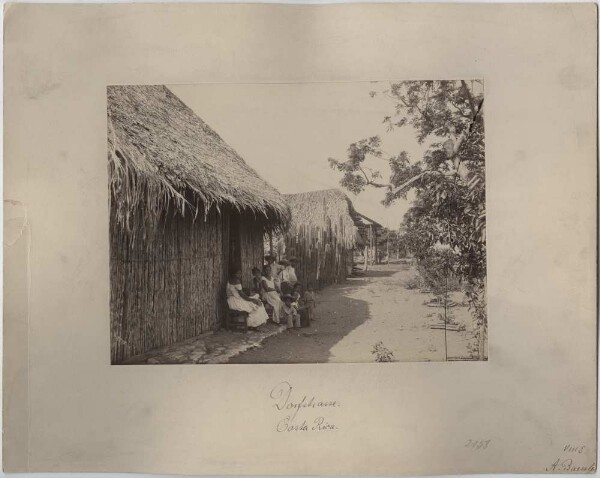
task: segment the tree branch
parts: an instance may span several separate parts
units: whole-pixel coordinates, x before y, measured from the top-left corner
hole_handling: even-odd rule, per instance
[[[374,182],[371,178],[370,180],[367,175],[361,166],[358,166],[358,168],[362,173],[365,179],[366,183],[366,185],[368,185],[379,188],[387,188],[391,187],[391,184],[386,184],[378,183]]]
[[[461,79],[461,84],[467,95],[468,100],[473,117],[474,117],[478,114],[477,113],[472,95],[465,81]]]
[[[389,184],[375,183],[376,182],[369,181],[367,184],[374,187],[379,188],[389,188],[393,185]]]
[[[484,100],[482,98],[477,107],[476,107],[474,115],[466,131],[461,134],[454,145],[452,153],[448,155],[448,160],[452,161],[457,157],[460,152],[460,149],[472,131],[474,124],[482,109]],[[418,180],[426,174],[433,173],[437,173],[446,176],[446,174],[436,170],[425,170],[391,190],[391,194],[396,194]],[[451,175],[455,175],[457,173],[460,166],[460,160],[455,166],[456,172],[451,173]]]
[[[470,135],[477,118],[482,110],[483,104],[483,100],[482,98],[478,106],[474,108],[474,114],[468,127],[457,139],[455,144],[453,148],[453,152],[448,156],[448,160],[454,160],[459,153],[461,147],[464,142]]]
[[[389,191],[393,194],[396,194],[413,183],[420,179],[424,176],[428,174],[439,174],[443,176],[447,176],[447,174],[437,170],[425,170],[408,180],[398,186],[397,186]]]
[[[416,175],[399,185],[395,187],[391,184],[387,184],[377,183],[370,179],[361,166],[357,166],[365,179],[367,185],[379,188],[388,188],[390,193],[396,194],[414,183],[423,177],[428,174],[439,174],[443,176],[453,177],[456,181],[460,166],[461,160],[454,161],[458,156],[462,146],[471,133],[474,125],[483,108],[483,97],[477,105],[465,81],[461,79],[461,85],[465,91],[471,112],[470,121],[468,126],[462,134],[458,136],[454,142],[451,153],[447,153],[447,160],[453,163],[455,171],[447,173],[437,170],[426,170]],[[390,98],[398,100],[408,109],[415,108],[427,122],[428,116],[422,111],[417,102],[415,103],[409,103],[402,95],[398,94],[391,95],[386,92],[383,93]],[[429,89],[426,93],[425,107],[427,108]],[[450,101],[455,108],[460,111],[457,105]]]

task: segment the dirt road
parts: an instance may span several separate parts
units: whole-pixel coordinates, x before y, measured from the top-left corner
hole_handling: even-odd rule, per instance
[[[446,360],[444,330],[431,329],[430,325],[437,321],[435,316],[444,309],[426,306],[427,301],[432,298],[431,294],[424,294],[415,289],[410,290],[405,287],[406,281],[416,274],[413,268],[405,263],[375,266],[362,277],[348,279],[346,283],[329,287],[320,292],[317,298],[316,319],[310,328],[291,329],[265,340],[261,346],[239,354],[231,358],[229,363],[313,363],[336,362],[375,362],[375,356],[372,352],[374,345],[379,342],[393,352],[394,361],[442,361]],[[470,314],[465,306],[458,306],[451,309],[454,321],[466,325],[466,330],[459,332],[447,332],[448,356],[450,360],[469,359],[468,344],[473,342]],[[455,293],[451,298],[459,303],[463,301],[462,293]]]

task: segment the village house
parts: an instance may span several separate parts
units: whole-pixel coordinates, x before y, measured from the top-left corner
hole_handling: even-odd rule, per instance
[[[109,186],[111,362],[116,363],[154,348],[178,342],[220,328],[224,317],[226,304],[225,287],[230,269],[242,268],[244,286],[250,287],[252,267],[262,267],[264,234],[284,232],[289,220],[289,209],[283,196],[263,179],[213,130],[165,86],[111,86],[107,88]]]
[[[380,253],[378,245],[380,238],[380,231],[384,228],[381,224],[358,212],[356,212],[354,216],[356,225],[360,236],[363,239],[361,244],[362,248],[361,252],[363,257],[363,264],[364,270],[367,270],[369,264],[375,264],[379,262]]]
[[[352,273],[354,252],[355,248],[365,247],[369,238],[364,235],[373,229],[368,219],[357,212],[348,196],[338,189],[329,189],[304,193],[284,195],[291,211],[291,223],[289,229],[280,242],[283,246],[278,252],[280,256],[295,257],[298,261],[296,273],[300,282],[319,288],[329,284],[342,282]]]

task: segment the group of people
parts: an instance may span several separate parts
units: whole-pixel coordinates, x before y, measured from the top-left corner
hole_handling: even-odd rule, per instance
[[[262,270],[258,268],[252,268],[253,282],[252,291],[245,291],[241,284],[241,271],[237,270],[230,276],[227,286],[227,298],[229,309],[248,312],[248,326],[255,329],[269,320],[268,308],[274,323],[286,325],[290,328],[301,326],[301,314],[305,314],[308,321],[312,318],[315,302],[314,292],[309,283],[305,289],[298,281],[295,270],[297,262],[294,258],[277,262],[274,256],[267,255]]]

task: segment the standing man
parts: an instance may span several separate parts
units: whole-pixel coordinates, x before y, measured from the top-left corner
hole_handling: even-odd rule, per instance
[[[276,258],[270,254],[265,256],[265,261],[266,263],[265,268],[268,268],[270,271],[275,284],[275,288],[279,293],[281,290],[281,276],[280,278],[281,266],[276,263]]]
[[[279,263],[280,266],[283,266],[278,275],[278,281],[280,286],[280,290],[283,295],[287,294],[291,294],[292,287],[290,283],[290,262],[285,259],[281,259]]]
[[[288,279],[292,288],[294,287],[294,286],[298,281],[296,273],[295,268],[298,262],[297,259],[292,257],[291,259],[290,257],[290,264],[288,267]]]

